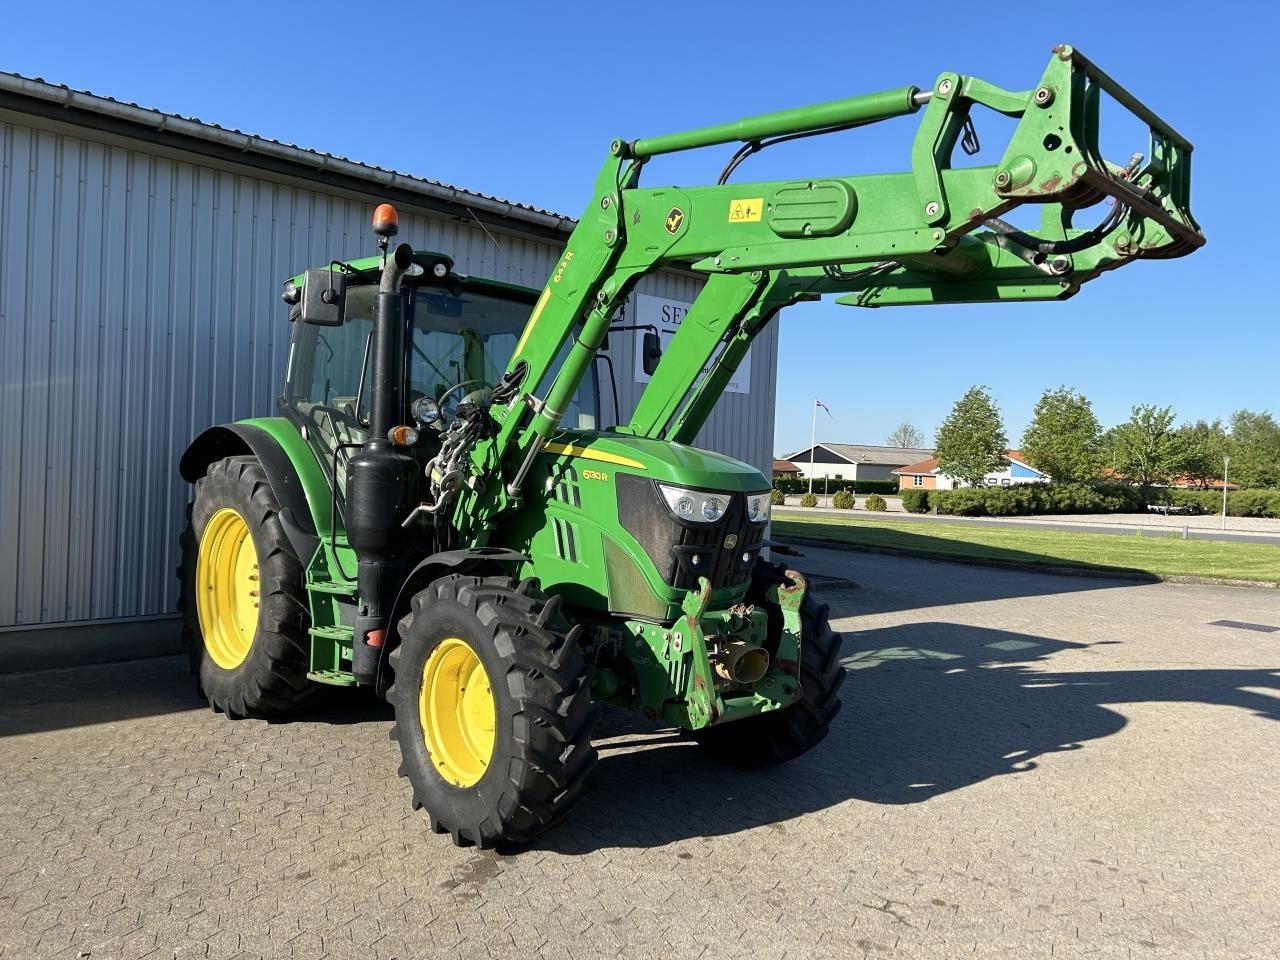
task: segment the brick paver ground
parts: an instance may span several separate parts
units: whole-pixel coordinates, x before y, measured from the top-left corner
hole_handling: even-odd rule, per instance
[[[1275,591],[1085,580],[814,549],[806,568],[851,576],[862,588],[829,595],[850,669],[843,712],[825,744],[788,768],[742,773],[704,763],[695,747],[614,714],[605,718],[592,790],[569,822],[534,847],[507,855],[454,848],[411,812],[381,703],[339,696],[291,723],[234,722],[197,707],[178,658],[0,678],[0,959],[421,957],[622,958],[711,957],[1257,957],[1280,957],[1280,633],[1208,625],[1221,619],[1280,626],[1280,596]]]

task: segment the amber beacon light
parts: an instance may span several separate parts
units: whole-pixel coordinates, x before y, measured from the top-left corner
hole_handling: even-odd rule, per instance
[[[374,233],[381,237],[392,237],[398,233],[399,223],[399,217],[396,208],[390,204],[384,203],[376,207],[373,214],[372,225]]]

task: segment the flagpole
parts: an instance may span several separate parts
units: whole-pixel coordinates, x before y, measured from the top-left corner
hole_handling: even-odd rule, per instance
[[[814,457],[816,445],[816,411],[818,407],[818,401],[816,397],[813,403],[811,425],[811,458],[808,491],[811,495],[813,491],[814,467]]]

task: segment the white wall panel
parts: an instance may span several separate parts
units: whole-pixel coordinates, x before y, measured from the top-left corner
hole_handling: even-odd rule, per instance
[[[305,266],[373,252],[368,222],[376,191],[359,200],[216,167],[193,154],[188,161],[51,129],[33,123],[0,122],[0,401],[0,627],[164,614],[175,609],[178,539],[189,491],[176,472],[185,443],[209,425],[273,412],[285,365],[290,327],[278,293],[283,280]],[[539,288],[559,254],[555,244],[493,231],[497,244],[476,223],[402,210],[401,239],[454,256],[460,271]],[[767,470],[771,459],[777,331],[768,329],[753,352],[750,396],[726,395],[699,438],[700,445],[732,454]],[[632,375],[631,337],[623,334],[612,341],[624,418],[639,397]],[[640,292],[692,301],[700,285],[693,277],[665,272],[644,280]],[[609,390],[602,385],[602,413],[611,416]]]

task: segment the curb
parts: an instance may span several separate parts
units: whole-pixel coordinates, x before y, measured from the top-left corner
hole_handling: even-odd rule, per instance
[[[1164,582],[1201,585],[1243,587],[1258,589],[1280,589],[1280,583],[1268,581],[1256,581],[1171,574],[1165,575],[1119,568],[1111,570],[1033,564],[989,558],[943,555],[922,550],[896,549],[835,542],[803,537],[778,535],[776,539],[789,543],[840,550],[847,550],[896,556],[907,556],[927,560],[1006,569],[1042,574],[1151,583]]]
[[[130,620],[112,621],[86,621],[68,624],[54,624],[10,629],[0,632],[0,676],[17,673],[115,662],[170,655],[182,652],[179,620],[175,614]]]

